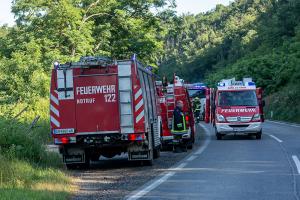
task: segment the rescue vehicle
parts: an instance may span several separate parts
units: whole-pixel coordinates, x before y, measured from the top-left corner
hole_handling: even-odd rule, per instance
[[[218,85],[217,89],[212,88],[206,89],[206,112],[205,119],[206,123],[212,123],[215,128],[215,133],[218,140],[221,140],[224,135],[231,134],[245,134],[252,135],[256,136],[256,139],[261,139],[262,133],[262,122],[264,122],[264,118],[263,111],[264,102],[262,99],[262,88],[257,88],[255,84],[252,80],[252,78],[244,78],[243,81],[236,81],[233,77],[233,79],[222,80]]]
[[[142,64],[134,57],[130,60],[114,61],[105,58],[97,57],[82,57],[79,62],[71,62],[64,64],[60,64],[56,62],[52,72],[50,94],[50,111],[51,133],[54,140],[54,144],[58,145],[64,162],[68,168],[81,167],[88,167],[91,160],[99,160],[100,155],[109,158],[128,152],[128,160],[139,160],[151,165],[154,158],[159,157],[161,144],[160,139],[160,132],[162,124],[159,109],[157,109],[158,102],[154,77],[152,73],[144,68]]]
[[[197,97],[200,99],[200,116],[199,114],[200,120],[204,121],[205,115],[205,110],[206,96],[206,92],[207,86],[203,83],[193,83],[191,84],[186,84],[186,86],[188,90],[189,96],[192,103],[193,105],[193,99]]]
[[[195,125],[192,108],[187,89],[184,84],[184,81],[177,76],[174,76],[173,84],[168,84],[167,86],[163,86],[162,81],[156,81],[157,92],[159,97],[160,106],[161,110],[162,127],[161,136],[162,144],[165,149],[168,149],[168,147],[172,147],[174,143],[174,135],[172,132],[172,128],[173,112],[175,108],[176,102],[180,100],[182,101],[184,105],[183,110],[185,118],[187,133],[181,137],[187,144],[187,148],[191,149],[195,140]]]

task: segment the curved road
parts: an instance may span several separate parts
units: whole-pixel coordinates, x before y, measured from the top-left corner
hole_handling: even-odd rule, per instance
[[[265,122],[263,128],[263,136],[261,140],[256,140],[253,138],[245,136],[227,136],[221,141],[216,140],[210,125],[201,124],[201,127],[206,130],[205,143],[187,158],[180,162],[177,167],[171,168],[164,174],[149,182],[126,197],[131,200],[136,199],[150,200],[165,199],[177,199],[230,200],[254,199],[265,200],[300,200],[300,126],[280,123],[276,122]]]

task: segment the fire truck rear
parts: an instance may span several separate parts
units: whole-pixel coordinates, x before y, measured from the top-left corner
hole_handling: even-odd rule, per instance
[[[161,121],[157,107],[157,98],[154,81],[153,74],[144,68],[136,59],[112,62],[111,60],[98,57],[82,57],[79,62],[72,62],[64,64],[60,64],[56,63],[52,73],[50,95],[50,110],[51,132],[55,144],[59,145],[63,160],[68,168],[78,167],[76,166],[88,167],[91,160],[98,160],[100,156],[111,158],[117,155],[128,152],[128,160],[145,160],[148,164],[152,164],[153,158],[159,157],[160,147],[160,139]]]
[[[264,121],[263,110],[264,102],[262,99],[262,88],[256,88],[255,84],[251,78],[244,78],[243,81],[235,81],[235,79],[222,80],[218,85],[217,89],[209,88],[211,89],[206,90],[206,113],[205,120],[207,123],[211,122],[214,126],[217,139],[222,139],[222,136],[229,134],[238,134],[238,133],[251,135],[255,135],[257,139],[261,139],[262,131],[262,122]]]
[[[187,147],[191,149],[193,145],[195,138],[195,124],[193,114],[192,107],[187,89],[185,86],[184,81],[179,78],[178,76],[174,76],[174,84],[169,84],[165,87],[160,80],[156,82],[156,86],[159,98],[160,105],[161,111],[162,125],[162,129],[161,138],[163,147],[173,147],[174,137],[172,133],[172,126],[173,114],[175,107],[176,102],[180,100],[184,103],[183,111],[185,118],[186,126],[187,130],[187,134],[183,135],[183,138],[187,144]]]

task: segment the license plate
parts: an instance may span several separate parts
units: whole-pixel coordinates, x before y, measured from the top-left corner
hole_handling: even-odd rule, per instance
[[[83,155],[65,155],[63,156],[64,162],[68,164],[69,163],[82,163],[84,162],[84,158]]]
[[[245,130],[244,128],[234,128],[234,131],[237,132],[241,132]]]

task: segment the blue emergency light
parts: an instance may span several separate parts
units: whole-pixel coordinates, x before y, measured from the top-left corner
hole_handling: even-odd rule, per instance
[[[255,83],[253,82],[248,82],[248,86],[255,86]]]

